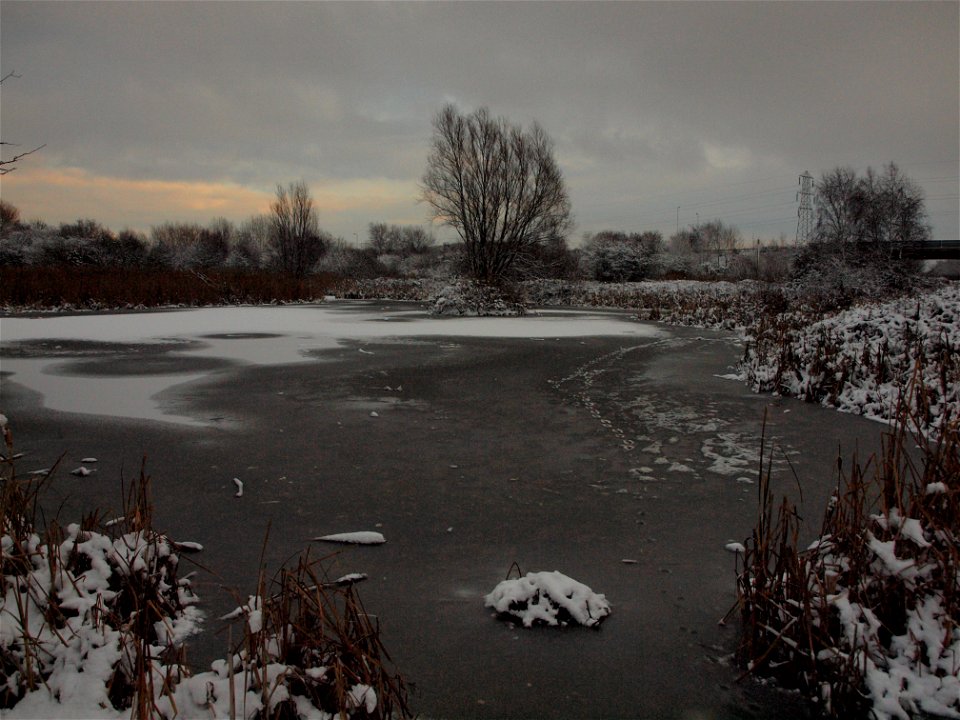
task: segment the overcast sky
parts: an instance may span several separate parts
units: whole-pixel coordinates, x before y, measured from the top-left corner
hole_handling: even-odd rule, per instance
[[[435,112],[448,101],[467,111],[483,106],[524,126],[536,119],[554,140],[575,213],[575,237],[604,229],[673,231],[683,225],[718,218],[738,226],[747,238],[795,237],[797,176],[806,169],[816,177],[841,164],[861,171],[893,160],[924,189],[935,238],[957,240],[960,154],[960,66],[958,2],[562,3],[14,2],[0,1],[2,73],[18,73],[2,85],[2,139],[25,149],[47,143],[2,180],[2,197],[19,207],[24,218],[54,223],[89,216],[113,228],[144,229],[167,220],[206,222],[219,215],[238,221],[267,209],[276,185],[305,178],[317,200],[322,227],[349,241],[364,239],[369,222],[429,224],[428,207],[417,200]]]

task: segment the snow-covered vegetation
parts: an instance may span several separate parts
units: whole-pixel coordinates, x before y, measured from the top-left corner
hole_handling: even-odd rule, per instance
[[[744,378],[755,391],[792,395],[884,421],[895,417],[898,403],[906,403],[909,412],[917,417],[924,430],[938,431],[960,415],[960,284],[950,284],[931,292],[875,304],[864,304],[815,321],[804,312],[759,317],[747,330],[750,343],[740,368]]]
[[[188,576],[179,576],[180,552],[203,550],[197,543],[175,543],[153,528],[148,479],[143,473],[126,495],[123,516],[104,523],[95,511],[76,524],[38,523],[43,476],[16,477],[12,438],[5,415],[0,416],[5,445],[0,506],[0,539],[2,543],[2,600],[0,604],[0,665],[5,680],[0,688],[0,710],[5,718],[244,718],[285,717],[296,718],[409,717],[405,685],[400,677],[387,671],[377,623],[364,610],[352,586],[367,577],[356,572],[328,583],[318,562],[302,555],[294,569],[282,568],[269,585],[261,577],[256,593],[223,620],[242,620],[241,644],[206,672],[193,673],[184,663],[185,642],[203,620]]]
[[[0,607],[0,661],[6,681],[0,693],[0,707],[5,717],[126,717],[132,713],[141,718],[183,676],[183,642],[198,627],[200,616],[188,577],[178,576],[179,558],[175,544],[151,527],[148,483],[144,475],[130,491],[123,518],[103,524],[94,513],[81,523],[39,525],[35,516],[42,480],[15,478],[8,460],[2,488],[2,529],[3,601]]]
[[[523,577],[503,580],[484,599],[485,605],[495,610],[498,615],[520,619],[524,627],[531,627],[535,625],[562,626],[577,624],[589,627],[597,627],[610,612],[610,605],[604,595],[595,593],[587,586],[557,571],[529,573]]]
[[[915,419],[902,406],[897,429],[888,436],[883,456],[864,467],[856,463],[840,482],[828,508],[819,538],[805,549],[798,548],[799,516],[785,499],[775,520],[768,476],[761,478],[758,523],[747,543],[738,585],[742,626],[741,660],[755,673],[773,676],[786,685],[803,689],[821,700],[824,710],[835,717],[868,716],[876,719],[960,716],[960,598],[957,572],[960,564],[960,429],[957,419],[941,424],[941,434],[936,442],[905,430]],[[914,443],[920,446],[921,463],[912,455]]]
[[[520,299],[508,297],[502,288],[470,280],[463,279],[445,286],[431,299],[431,309],[434,314],[441,315],[447,314],[462,316],[517,316],[526,314],[526,307]]]

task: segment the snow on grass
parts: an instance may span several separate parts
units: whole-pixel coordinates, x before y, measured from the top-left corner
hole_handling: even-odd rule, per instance
[[[319,541],[346,544],[373,545],[386,543],[386,541],[383,535],[379,532],[367,531],[360,531],[356,532],[351,532],[331,534],[313,538],[315,541]]]
[[[595,628],[610,612],[610,606],[604,595],[595,593],[587,586],[559,572],[530,572],[524,577],[500,582],[484,599],[485,606],[493,608],[500,615],[512,616],[520,619],[525,627],[541,624],[554,626],[574,623]]]

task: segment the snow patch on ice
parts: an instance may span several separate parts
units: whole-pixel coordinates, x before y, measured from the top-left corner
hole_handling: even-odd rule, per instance
[[[367,545],[382,544],[386,542],[384,537],[380,532],[366,531],[360,531],[356,532],[351,532],[331,534],[313,538],[316,541],[320,541],[337,543]]]

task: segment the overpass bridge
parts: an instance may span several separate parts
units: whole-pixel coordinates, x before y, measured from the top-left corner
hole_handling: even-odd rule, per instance
[[[923,242],[903,243],[901,247],[901,255],[906,258],[921,259],[960,259],[960,240],[934,240]]]

